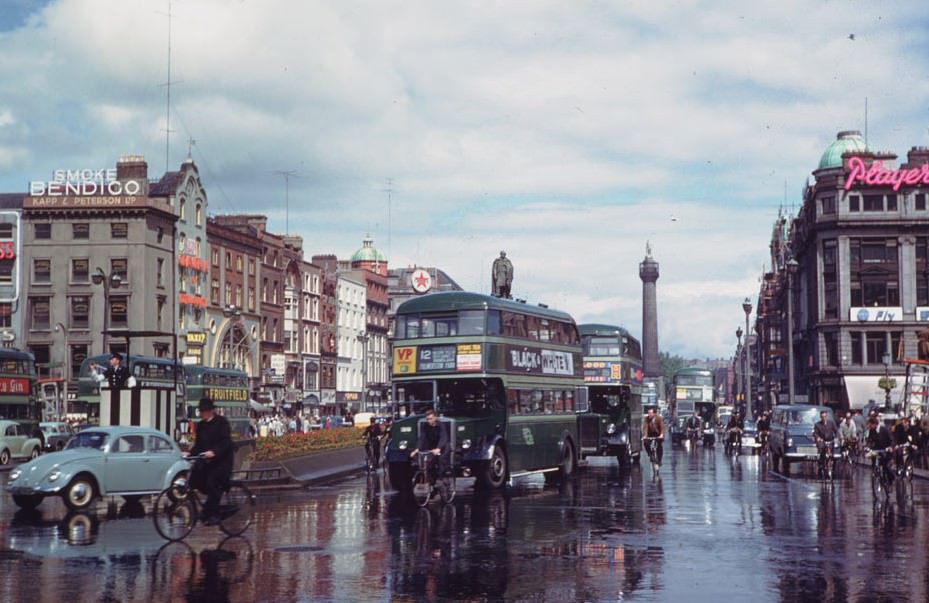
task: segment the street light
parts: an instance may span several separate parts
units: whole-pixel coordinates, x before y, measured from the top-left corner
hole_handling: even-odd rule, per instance
[[[744,392],[745,398],[746,418],[753,418],[752,409],[751,372],[751,359],[750,336],[749,317],[752,309],[752,305],[750,300],[747,296],[743,302],[742,307],[745,313],[745,388]]]
[[[58,420],[60,420],[68,414],[68,388],[70,368],[70,352],[68,344],[68,337],[69,331],[61,322],[57,322],[55,326],[55,332],[63,332],[63,347],[64,351],[63,356],[63,390],[60,395],[60,406],[58,410]]]
[[[362,367],[363,371],[362,384],[362,403],[361,412],[367,412],[367,402],[368,398],[367,393],[367,344],[370,336],[366,333],[362,333],[357,336],[358,341],[362,343]]]
[[[882,361],[885,368],[885,373],[883,378],[879,381],[879,385],[885,392],[884,412],[889,412],[891,405],[891,391],[896,385],[896,381],[890,378],[889,372],[891,363],[891,355],[886,351],[882,356]]]
[[[737,342],[735,361],[735,378],[736,400],[736,407],[738,404],[742,382],[742,377],[740,368],[742,348],[741,339],[743,331],[740,325],[736,330]]]
[[[788,331],[787,335],[788,343],[788,404],[795,404],[794,354],[793,343],[793,279],[798,270],[799,264],[793,257],[787,263],[788,291]]]
[[[96,267],[96,271],[92,276],[92,282],[96,285],[102,285],[104,292],[105,311],[104,315],[103,342],[103,353],[107,353],[110,312],[110,288],[117,288],[121,285],[122,279],[118,274],[114,273],[106,274],[101,267]]]

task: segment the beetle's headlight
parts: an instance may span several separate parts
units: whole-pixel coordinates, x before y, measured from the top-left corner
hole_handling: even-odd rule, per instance
[[[404,440],[399,442],[398,447],[399,450],[406,450],[408,446],[408,442]]]
[[[616,426],[614,423],[610,423],[607,427],[606,432],[609,435],[613,435],[616,431]]]
[[[12,481],[18,479],[22,474],[22,473],[21,469],[16,469],[12,470],[9,475],[9,480]]]
[[[56,481],[62,476],[61,471],[60,471],[56,469],[49,473],[47,477],[47,481],[52,482]]]
[[[466,450],[471,448],[472,442],[470,439],[464,439],[462,442],[462,449]]]

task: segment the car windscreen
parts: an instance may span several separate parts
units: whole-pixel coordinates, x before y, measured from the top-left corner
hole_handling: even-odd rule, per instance
[[[814,408],[789,411],[787,413],[787,425],[812,425],[819,420],[819,411]]]
[[[79,433],[71,438],[67,445],[66,449],[90,448],[102,450],[108,441],[108,434],[103,432],[89,431]]]

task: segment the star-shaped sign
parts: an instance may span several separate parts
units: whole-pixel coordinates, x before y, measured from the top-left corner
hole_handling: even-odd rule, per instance
[[[414,290],[421,293],[428,291],[432,285],[432,278],[426,270],[418,269],[411,276],[411,283]]]

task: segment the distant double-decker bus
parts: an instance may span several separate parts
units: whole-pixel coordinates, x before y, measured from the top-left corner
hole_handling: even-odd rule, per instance
[[[457,476],[475,476],[479,484],[492,488],[502,487],[509,478],[535,472],[571,474],[578,464],[577,412],[587,409],[579,335],[573,318],[564,312],[474,293],[444,292],[411,299],[397,308],[392,348],[393,394],[397,418],[391,428],[386,454],[392,486],[399,488],[409,487],[410,453],[416,446],[423,410],[434,407],[449,435],[453,450],[450,461]]]
[[[674,409],[677,417],[686,417],[692,415],[694,409],[698,410],[705,429],[715,428],[717,405],[716,391],[713,371],[699,368],[682,368],[674,373]]]
[[[31,353],[5,348],[0,348],[0,418],[24,420],[41,420],[41,404],[39,400],[36,385],[37,378],[34,358]]]
[[[249,381],[246,373],[240,370],[206,367],[198,365],[185,365],[185,372],[187,417],[193,418],[197,415],[196,408],[201,398],[208,397],[214,401],[219,413],[227,418],[232,432],[242,437],[253,435],[250,431]]]
[[[632,457],[636,457],[641,453],[642,395],[642,385],[643,377],[641,347],[638,340],[620,326],[600,324],[583,324],[578,326],[582,344],[584,379],[588,388],[589,410],[578,415],[581,457],[594,456],[615,456],[622,466]]]

